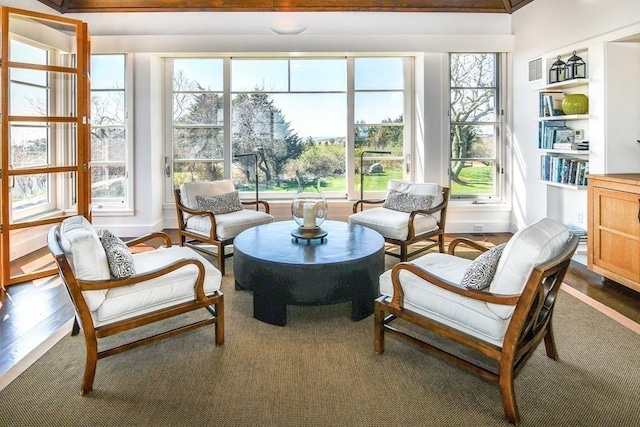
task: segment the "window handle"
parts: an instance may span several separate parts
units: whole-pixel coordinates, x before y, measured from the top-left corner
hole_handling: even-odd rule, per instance
[[[407,174],[409,174],[411,170],[411,159],[410,154],[406,154],[405,159],[405,169]]]
[[[165,156],[164,161],[165,161],[164,168],[164,172],[166,177],[169,178],[171,177],[171,168],[169,160],[167,156]]]

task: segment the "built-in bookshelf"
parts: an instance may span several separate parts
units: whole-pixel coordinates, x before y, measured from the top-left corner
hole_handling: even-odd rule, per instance
[[[537,101],[537,147],[540,151],[539,178],[546,187],[546,196],[547,216],[566,224],[572,233],[580,236],[581,242],[577,254],[586,254],[587,231],[586,213],[587,175],[589,171],[589,124],[591,117],[588,111],[583,114],[567,114],[563,109],[563,101],[566,96],[576,94],[589,95],[590,80],[587,77],[561,81],[536,87]],[[558,54],[550,54],[546,59],[546,71],[557,58]],[[589,54],[585,49],[578,53],[584,57]],[[565,62],[571,53],[560,55]]]
[[[548,85],[538,91],[538,148],[543,151],[540,157],[540,179],[550,185],[576,190],[586,190],[586,175],[589,170],[589,158],[588,126],[589,114],[564,114],[562,107],[562,102],[567,93],[583,93],[588,91],[588,79],[575,79]]]

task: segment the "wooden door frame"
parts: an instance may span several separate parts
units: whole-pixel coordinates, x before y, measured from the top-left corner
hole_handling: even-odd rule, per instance
[[[76,173],[77,214],[90,218],[91,179],[90,160],[90,142],[91,138],[90,123],[90,44],[87,24],[78,20],[8,7],[0,7],[2,35],[1,47],[2,51],[1,76],[1,110],[4,116],[1,125],[0,178],[0,287],[6,286],[56,274],[57,268],[44,269],[30,273],[11,276],[11,231],[59,223],[71,215],[63,215],[15,223],[11,222],[9,181],[13,176],[71,172]],[[10,84],[9,77],[11,68],[66,73],[76,76],[76,116],[14,116],[9,114],[10,100]],[[9,131],[11,123],[28,123],[31,122],[60,123],[75,124],[77,133],[76,164],[72,166],[48,166],[25,169],[9,169],[10,148]],[[75,27],[76,57],[76,67],[69,67],[50,65],[26,64],[9,60],[10,24],[10,15],[22,16],[36,20],[62,24]]]

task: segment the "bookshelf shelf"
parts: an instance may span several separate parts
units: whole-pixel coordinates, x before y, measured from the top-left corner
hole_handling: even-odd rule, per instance
[[[539,180],[542,182],[547,185],[561,188],[571,190],[575,190],[580,191],[587,190],[587,185],[586,185],[565,184],[552,181],[543,180]]]
[[[582,114],[578,115],[564,115],[552,116],[538,117],[537,121],[544,121],[565,120],[585,120],[590,118],[590,114]]]
[[[589,150],[576,150],[556,149],[542,149],[540,150],[546,153],[553,153],[571,155],[577,156],[581,155],[588,156],[590,152]]]
[[[587,85],[589,83],[589,79],[582,78],[578,79],[567,80],[547,85],[541,88],[540,90],[566,89],[568,89]]]

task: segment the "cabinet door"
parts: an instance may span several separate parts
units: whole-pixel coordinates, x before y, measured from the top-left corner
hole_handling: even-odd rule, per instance
[[[593,260],[594,264],[635,282],[640,282],[640,194],[620,191],[615,191],[603,188],[595,187],[593,195],[593,203],[594,227],[593,234],[594,244],[593,248],[594,254]]]

